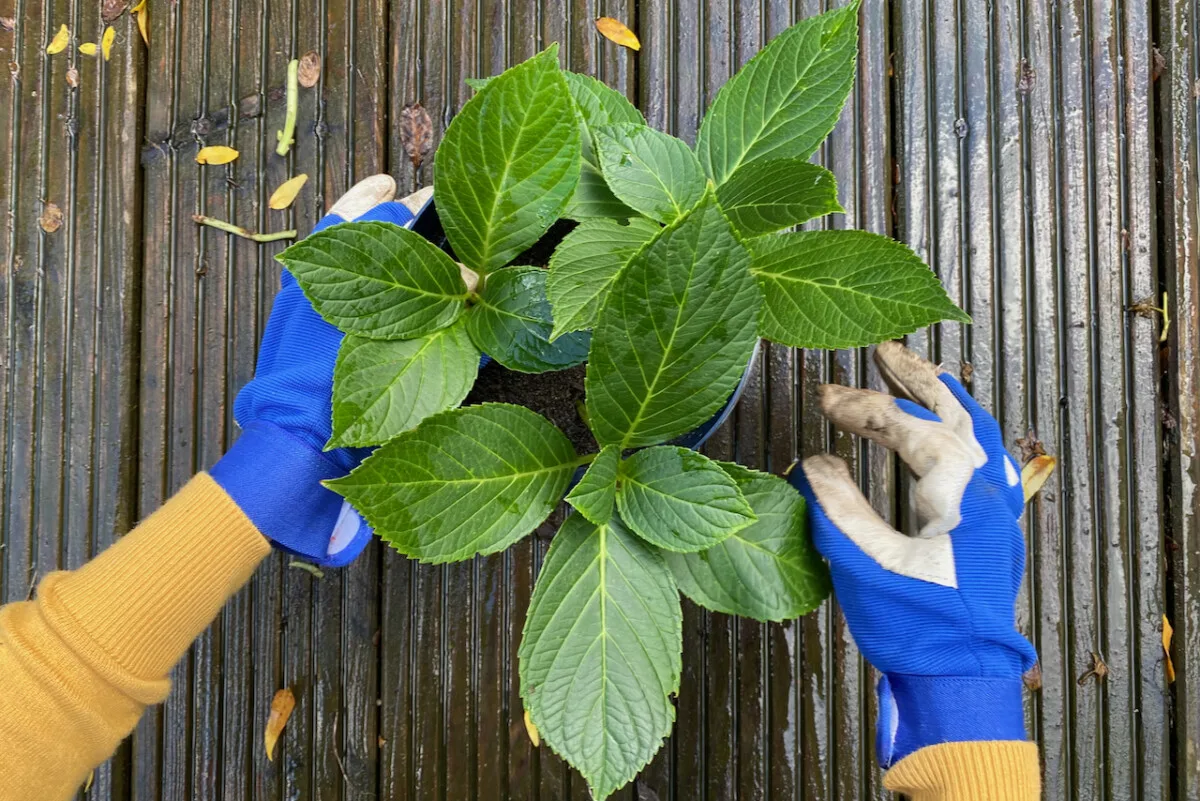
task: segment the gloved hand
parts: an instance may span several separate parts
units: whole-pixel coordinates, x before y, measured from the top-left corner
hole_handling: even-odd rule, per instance
[[[243,434],[209,472],[262,533],[279,548],[324,566],[336,567],[348,564],[364,549],[372,534],[368,526],[341,497],[321,485],[321,481],[344,476],[368,455],[369,449],[323,449],[331,434],[333,369],[343,334],[317,314],[290,273],[285,270],[264,334],[254,377],[238,394],[234,411]],[[400,201],[392,201],[397,186],[388,175],[376,175],[353,186],[314,228],[314,232],[350,220],[382,220],[407,227],[432,193],[428,188]]]
[[[1014,606],[1025,565],[1024,537],[1018,523],[1024,504],[1019,470],[1004,448],[998,424],[955,379],[895,342],[877,346],[876,361],[895,396],[832,385],[821,387],[822,413],[838,426],[897,452],[919,479],[916,486],[917,516],[923,527],[916,538],[903,535],[884,523],[859,491],[843,460],[829,455],[809,457],[788,477],[807,498],[815,544],[829,562],[835,591],[853,637],[865,658],[884,674],[877,686],[880,706],[877,747],[880,763],[887,768],[922,747],[943,742],[1026,739],[1022,701],[1022,676],[1037,660],[1033,647],[1015,628]]]

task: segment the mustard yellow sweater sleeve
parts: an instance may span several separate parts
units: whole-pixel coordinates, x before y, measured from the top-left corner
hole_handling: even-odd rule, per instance
[[[0,801],[56,801],[71,797],[92,769],[109,757],[134,727],[146,706],[163,701],[169,689],[168,673],[196,637],[208,627],[228,598],[244,585],[271,548],[237,506],[210,477],[201,473],[147,520],[81,569],[48,575],[39,586],[36,600],[0,607]]]
[[[1036,744],[1030,742],[998,741],[994,742],[959,742],[930,746],[919,750],[906,757],[886,773],[884,780],[885,787],[891,791],[903,793],[915,801],[1035,801],[1041,797],[1041,780],[1039,756]]]

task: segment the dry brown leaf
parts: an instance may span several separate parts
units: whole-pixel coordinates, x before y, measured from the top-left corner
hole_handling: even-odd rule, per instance
[[[1092,664],[1090,668],[1077,680],[1078,685],[1082,686],[1086,683],[1088,679],[1094,677],[1097,683],[1102,683],[1108,674],[1109,670],[1103,658],[1096,652],[1091,652]]]
[[[104,31],[101,41],[101,50],[105,61],[110,60],[112,46],[115,38],[115,29],[109,26]]]
[[[87,42],[81,44],[78,49],[84,55],[91,56],[95,56],[98,51],[97,43]]]
[[[141,4],[143,7],[136,13],[136,19],[139,31],[145,45],[149,48],[149,35],[148,31],[149,21],[149,8],[145,6],[145,0]]]
[[[15,19],[11,17],[0,17],[0,29],[10,32],[15,31]]]
[[[301,174],[280,185],[273,193],[268,202],[270,208],[276,210],[284,210],[291,206],[301,189],[308,180],[307,174]]]
[[[196,155],[196,161],[201,164],[220,165],[229,163],[237,159],[240,155],[238,151],[232,148],[225,146],[208,146],[199,150]]]
[[[266,754],[269,761],[273,761],[273,755],[279,738],[294,709],[296,701],[291,688],[284,688],[277,692],[272,701],[264,739]]]
[[[42,214],[39,219],[39,226],[47,233],[53,233],[60,229],[63,223],[64,217],[63,212],[55,203],[49,202],[45,204]]]
[[[1041,455],[1033,458],[1023,466],[1021,475],[1026,504],[1035,496],[1053,472],[1056,466],[1056,460],[1053,456]]]
[[[299,59],[298,74],[298,81],[300,85],[306,88],[311,88],[316,85],[320,77],[321,69],[321,56],[315,51],[308,51]]]
[[[68,68],[66,75],[66,83],[72,88],[77,88],[79,84],[79,74],[77,69],[73,66]]]
[[[70,31],[64,23],[60,28],[49,44],[46,49],[46,54],[56,54],[62,52],[66,48],[69,43],[70,37]]]
[[[128,0],[103,0],[101,8],[101,16],[104,23],[108,24],[114,21],[123,13],[128,5]]]
[[[1033,667],[1023,675],[1022,679],[1025,687],[1032,692],[1042,689],[1043,684],[1042,673],[1040,668],[1040,664],[1035,663]]]
[[[604,37],[617,44],[636,51],[640,50],[640,42],[636,35],[622,22],[612,17],[598,17],[595,23],[597,29]]]
[[[411,103],[402,108],[400,125],[402,146],[405,152],[409,157],[414,169],[419,169],[425,157],[429,152],[432,146],[433,136],[433,124],[429,114],[420,103]]]
[[[1164,613],[1163,620],[1162,642],[1165,656],[1165,663],[1166,679],[1169,684],[1175,682],[1175,671],[1170,653],[1170,648],[1173,635],[1173,628]]]
[[[538,729],[531,719],[529,712],[525,709],[524,714],[524,722],[527,733],[534,747],[536,748],[540,747],[540,735]]]

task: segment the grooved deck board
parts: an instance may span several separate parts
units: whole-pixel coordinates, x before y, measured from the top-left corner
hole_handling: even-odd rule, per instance
[[[599,77],[637,103],[652,124],[691,141],[719,86],[779,30],[843,0],[197,0],[153,0],[150,51],[127,16],[119,19],[112,61],[43,49],[62,22],[82,41],[99,41],[98,4],[72,0],[8,0],[17,31],[0,33],[0,62],[18,65],[16,78],[0,80],[0,383],[0,601],[24,600],[37,576],[81,564],[154,509],[237,439],[232,402],[249,377],[279,278],[278,245],[256,245],[192,224],[196,212],[260,230],[308,229],[355,179],[388,170],[406,193],[432,181],[431,160],[415,168],[404,153],[397,121],[404,106],[420,102],[433,118],[436,142],[471,93],[462,78],[491,75],[557,41],[564,66]],[[936,326],[909,338],[910,345],[967,376],[969,389],[998,416],[1007,447],[1032,436],[1060,463],[1026,517],[1030,575],[1019,600],[1018,622],[1040,651],[1042,688],[1030,694],[1026,719],[1042,750],[1047,799],[1200,799],[1196,745],[1200,735],[1200,502],[1195,489],[1200,446],[1198,96],[1200,12],[1195,1],[864,0],[857,87],[835,132],[814,158],[835,172],[845,213],[818,222],[894,235],[924,257],[975,323]],[[418,566],[376,542],[352,567],[316,578],[274,553],[172,674],[176,689],[101,770],[87,796],[98,801],[587,799],[586,784],[547,748],[533,749],[523,724],[515,658],[532,586],[561,514],[506,553],[453,566]],[[628,801],[887,798],[873,755],[874,679],[833,602],[799,621],[766,625],[709,613],[685,601],[683,677],[674,736],[634,783],[612,797]],[[877,512],[911,532],[910,479],[895,458],[831,429],[818,414],[817,387],[825,381],[883,388],[866,351],[804,352],[765,345],[742,402],[706,452],[778,473],[802,456],[831,450],[846,459]],[[311,49],[322,55],[322,82],[302,91],[296,145],[285,159],[275,154],[287,60]],[[271,763],[261,745],[271,696],[287,685],[299,701]],[[605,41],[591,25],[602,14],[627,21],[644,43],[637,55]],[[265,201],[280,182],[303,171],[311,178],[291,211],[269,211]],[[1161,319],[1128,308],[1168,291],[1173,330],[1160,345]],[[198,166],[194,153],[205,144],[231,144],[242,156],[230,166]],[[1161,638],[1162,615],[1174,623],[1176,684],[1165,684]],[[47,234],[37,224],[45,201],[63,208],[64,227]],[[1110,668],[1106,680],[1084,679],[1095,651]],[[69,64],[79,68],[80,87],[66,86]]]

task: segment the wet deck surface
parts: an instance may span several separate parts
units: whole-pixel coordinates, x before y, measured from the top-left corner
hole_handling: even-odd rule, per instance
[[[355,178],[390,170],[406,188],[430,181],[427,167],[413,173],[395,125],[405,104],[422,102],[440,131],[469,94],[461,78],[491,74],[557,40],[567,64],[624,90],[655,124],[690,140],[714,91],[774,33],[825,5],[815,2],[333,0],[151,0],[151,49],[122,16],[111,61],[42,51],[62,22],[86,41],[100,39],[99,3],[78,0],[2,0],[17,32],[0,31],[0,50],[12,76],[0,82],[0,432],[0,600],[24,599],[39,575],[84,562],[220,455],[235,436],[231,401],[248,377],[278,277],[277,246],[258,246],[192,225],[198,211],[262,230],[308,227]],[[864,3],[858,89],[820,159],[838,175],[846,214],[831,223],[893,234],[921,252],[976,323],[940,327],[909,340],[939,362],[968,364],[971,391],[998,414],[1009,447],[1039,439],[1060,467],[1028,514],[1030,573],[1018,617],[1041,654],[1041,688],[1030,695],[1027,720],[1043,751],[1047,799],[1200,799],[1200,518],[1200,320],[1197,3],[1193,0],[925,0]],[[116,799],[586,799],[586,786],[546,749],[533,750],[522,726],[515,662],[520,626],[547,540],[533,536],[503,555],[448,567],[420,567],[374,543],[356,564],[318,580],[273,555],[174,673],[175,693],[95,777],[88,798]],[[873,681],[833,605],[785,626],[736,620],[685,605],[684,676],[674,737],[639,779],[615,797],[632,801],[886,798],[872,755]],[[816,413],[815,388],[823,381],[881,385],[865,352],[803,353],[769,346],[734,418],[709,446],[711,454],[778,472],[798,455],[831,449],[849,458],[876,508],[905,527],[908,483],[894,462],[829,430]],[[321,85],[302,94],[297,145],[286,159],[273,154],[287,60],[313,48],[325,58]],[[260,745],[272,693],[292,685],[299,701],[273,764]],[[638,56],[602,41],[591,26],[599,13],[630,21],[645,45]],[[276,185],[300,171],[313,177],[292,213],[269,212],[265,201]],[[243,154],[230,168],[200,168],[193,159],[200,144],[232,144]],[[1161,320],[1128,307],[1169,292],[1170,336],[1160,344]],[[1164,681],[1162,615],[1174,623],[1176,683]],[[50,234],[38,225],[47,201],[63,209],[65,224]],[[1086,677],[1095,653],[1109,668],[1102,681]]]

